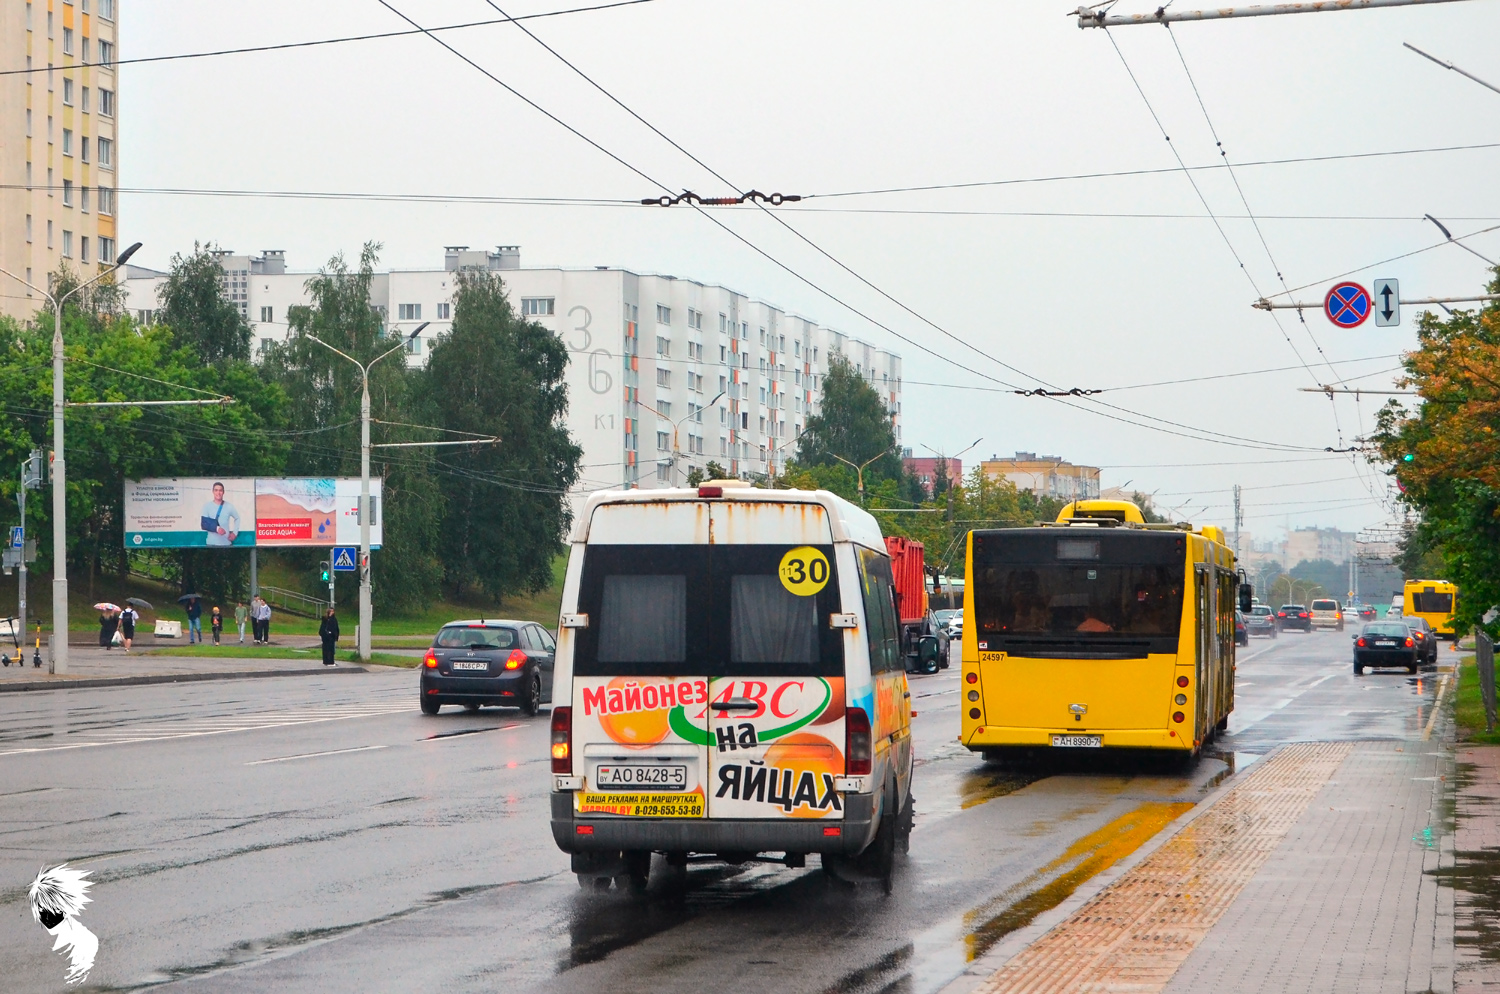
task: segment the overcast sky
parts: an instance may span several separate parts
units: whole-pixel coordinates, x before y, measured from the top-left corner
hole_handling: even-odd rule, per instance
[[[520,244],[524,265],[616,265],[726,285],[899,352],[905,361],[904,444],[953,452],[984,438],[964,459],[1029,450],[1103,467],[1104,486],[1130,483],[1194,522],[1232,523],[1229,487],[1243,485],[1247,530],[1267,539],[1289,526],[1376,526],[1394,513],[1380,469],[1324,452],[1369,432],[1382,397],[1329,399],[1297,388],[1336,381],[1389,390],[1400,352],[1415,345],[1415,307],[1399,328],[1338,330],[1320,314],[1252,310],[1255,296],[1303,286],[1291,299],[1320,302],[1336,276],[1398,279],[1406,298],[1480,293],[1485,264],[1451,244],[1362,270],[1442,241],[1427,212],[1460,235],[1500,224],[1499,147],[1235,169],[1265,246],[1224,169],[1193,174],[1223,236],[1171,152],[1198,166],[1219,158],[1173,36],[1231,163],[1499,143],[1500,95],[1403,49],[1405,40],[1499,84],[1500,2],[1479,0],[1375,10],[1082,31],[1063,2],[650,2],[527,21],[533,32],[677,143],[741,188],[817,196],[780,217],[909,311],[865,285],[756,209],[719,210],[712,215],[786,266],[783,270],[694,211],[626,206],[430,204],[123,194],[123,240],[146,243],[135,261],[159,268],[198,239],[243,252],[280,247],[297,270],[379,240],[383,267],[438,267],[444,244]],[[122,67],[121,187],[632,200],[663,191],[532,108],[428,37],[420,36]],[[718,196],[733,191],[600,94],[512,24],[441,33],[461,53],[665,188]],[[121,59],[399,30],[408,26],[379,0],[121,1]],[[425,27],[501,17],[487,0],[389,0]],[[1114,388],[1274,368],[1281,372],[1106,392],[1071,404],[1013,395],[1000,385]],[[875,189],[1154,169],[1168,173],[833,197]],[[511,16],[590,2],[497,2]],[[1172,141],[1168,146],[1125,68],[1128,63]],[[926,355],[809,284],[936,353]],[[1499,230],[1467,243],[1500,259]],[[1154,10],[1151,0],[1120,0],[1117,13]]]

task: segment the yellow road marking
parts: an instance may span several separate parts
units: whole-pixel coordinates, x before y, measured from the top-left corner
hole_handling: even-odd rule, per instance
[[[1429,741],[1440,707],[1452,675],[1444,675],[1440,683],[1439,689],[1433,704],[1430,715],[1421,737],[1422,741]]]

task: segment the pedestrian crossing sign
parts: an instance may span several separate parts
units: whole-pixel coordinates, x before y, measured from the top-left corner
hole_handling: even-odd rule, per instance
[[[356,551],[354,547],[336,547],[333,549],[332,562],[334,571],[356,571]]]

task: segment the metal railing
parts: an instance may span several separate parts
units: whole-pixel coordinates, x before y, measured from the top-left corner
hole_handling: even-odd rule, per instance
[[[271,607],[293,614],[315,618],[321,617],[327,609],[328,601],[287,589],[264,584],[260,584],[258,589],[261,596]]]
[[[1494,642],[1481,630],[1476,636],[1476,664],[1486,716],[1487,733],[1494,733],[1497,718],[1496,707],[1496,686],[1494,662]]]

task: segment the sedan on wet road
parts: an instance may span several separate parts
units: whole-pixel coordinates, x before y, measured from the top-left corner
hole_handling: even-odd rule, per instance
[[[424,657],[419,684],[420,707],[425,714],[437,714],[443,704],[460,704],[472,712],[485,705],[517,707],[526,715],[534,715],[542,703],[550,703],[556,644],[547,629],[528,621],[482,620],[454,621],[442,627]]]
[[[1399,667],[1407,669],[1411,673],[1416,673],[1419,666],[1419,649],[1417,641],[1412,632],[1405,624],[1397,622],[1382,622],[1364,625],[1362,630],[1354,639],[1353,668],[1356,675],[1363,675],[1366,668],[1387,667]]]
[[[1297,629],[1306,632],[1312,632],[1312,622],[1310,613],[1304,606],[1296,604],[1287,604],[1279,608],[1276,614],[1278,628],[1283,631]]]

